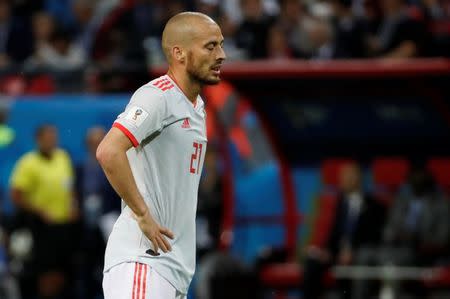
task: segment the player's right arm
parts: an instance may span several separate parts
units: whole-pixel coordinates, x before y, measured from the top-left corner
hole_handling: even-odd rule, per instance
[[[101,142],[97,150],[96,156],[110,183],[115,190],[131,209],[135,216],[140,228],[147,237],[152,243],[154,252],[158,252],[159,247],[164,252],[170,251],[171,247],[165,236],[173,238],[172,232],[166,228],[160,226],[152,217],[148,207],[138,189],[132,173],[131,168],[126,153],[133,145],[132,141],[118,128],[113,127]]]

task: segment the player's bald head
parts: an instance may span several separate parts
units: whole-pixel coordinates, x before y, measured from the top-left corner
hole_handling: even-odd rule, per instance
[[[196,12],[182,12],[172,17],[166,24],[162,36],[162,47],[168,62],[171,63],[171,51],[174,46],[179,46],[185,48],[189,47],[191,43],[197,39],[208,26],[218,26],[215,21],[208,16],[204,14]]]

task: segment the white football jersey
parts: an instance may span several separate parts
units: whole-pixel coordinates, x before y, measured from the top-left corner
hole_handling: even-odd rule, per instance
[[[195,105],[189,101],[182,91],[167,74],[139,88],[133,95],[124,112],[119,115],[113,126],[119,128],[132,142],[134,146],[127,153],[128,158],[135,181],[153,217],[160,225],[169,229],[174,233],[174,240],[167,238],[173,249],[168,254],[161,251],[159,256],[153,256],[145,252],[154,246],[141,231],[132,215],[131,209],[122,202],[123,208],[120,216],[114,226],[108,241],[105,256],[105,272],[120,263],[133,261],[148,264],[172,284],[180,292],[186,294],[195,270],[196,241],[195,223],[198,189],[207,143],[204,103],[199,95]]]

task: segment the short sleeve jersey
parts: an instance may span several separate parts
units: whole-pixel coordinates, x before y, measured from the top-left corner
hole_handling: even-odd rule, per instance
[[[50,158],[46,158],[36,151],[30,152],[21,157],[17,163],[11,175],[10,182],[11,187],[18,189],[25,194],[25,199],[30,206],[37,210],[46,212],[52,220],[58,223],[66,223],[70,221],[70,217],[72,210],[72,194],[74,178],[72,164],[69,156],[64,150],[56,149]]]
[[[130,140],[134,146],[126,153],[138,188],[155,220],[161,225],[171,230],[176,238],[169,240],[173,250],[167,254],[160,251],[160,256],[153,256],[145,252],[151,248],[151,243],[141,231],[133,217],[130,208],[123,203],[123,208],[109,238],[105,255],[105,271],[120,263],[134,261],[148,264],[164,277],[181,293],[186,293],[195,270],[195,219],[198,189],[207,143],[204,104],[199,95],[195,104],[190,102],[173,80],[166,75],[152,81],[138,89],[133,95],[124,112],[119,115],[113,126],[121,130]]]

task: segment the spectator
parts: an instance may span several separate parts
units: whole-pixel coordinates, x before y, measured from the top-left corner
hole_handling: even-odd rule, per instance
[[[34,15],[32,19],[32,26],[34,42],[34,47],[35,53],[39,53],[42,48],[49,47],[50,42],[51,38],[54,33],[55,29],[55,23],[53,17],[49,14],[45,12],[39,12]]]
[[[449,244],[448,237],[450,233],[449,221],[450,217],[450,208],[448,202],[443,195],[437,192],[435,184],[430,174],[421,169],[416,169],[410,174],[408,184],[409,190],[404,194],[399,196],[394,202],[389,215],[384,237],[386,245],[389,249],[393,262],[414,265],[431,265],[437,262],[439,258],[446,253]]]
[[[32,58],[27,63],[28,68],[45,68],[51,71],[76,71],[81,69],[86,64],[86,57],[83,49],[74,44],[69,33],[69,32],[60,29],[52,33],[49,43],[41,43],[36,50],[36,51]]]
[[[99,1],[81,0],[74,0],[71,7],[75,18],[74,33],[73,31],[74,40],[79,47],[83,49],[86,53],[90,53],[91,46],[94,32],[93,23],[92,23],[95,7]]]
[[[334,50],[333,41],[334,38],[333,33],[333,29],[330,24],[326,20],[319,18],[314,18],[307,23],[306,30],[308,34],[312,47],[312,59],[332,59],[334,54]]]
[[[196,0],[196,11],[203,13],[209,16],[215,20],[217,20],[220,15],[220,4],[218,0]]]
[[[236,33],[236,42],[238,47],[245,49],[249,59],[267,58],[267,50],[266,43],[268,36],[270,27],[274,22],[273,18],[268,16],[264,12],[261,0],[241,0],[241,7],[243,16],[243,20]]]
[[[16,16],[26,19],[38,12],[43,10],[44,8],[44,4],[47,0],[22,0],[20,1],[11,1],[13,5],[13,14]]]
[[[70,267],[71,255],[76,239],[72,232],[72,224],[77,218],[78,210],[73,191],[73,170],[69,156],[62,150],[57,148],[57,129],[50,125],[43,125],[37,129],[36,134],[37,150],[27,153],[18,160],[11,176],[11,196],[26,227],[32,231],[33,243],[33,256],[32,265],[26,269],[24,274],[35,273],[34,285],[22,288],[24,298],[31,295],[35,298],[54,298],[58,296],[71,297],[64,291],[68,291],[68,274]]]
[[[73,0],[71,6],[74,18],[74,24],[71,29],[72,29],[76,46],[83,49],[87,56],[93,55],[94,42],[99,29],[102,24],[110,13],[120,4],[121,0],[98,0],[94,1],[86,0]]]
[[[73,0],[45,0],[45,10],[51,14],[56,20],[58,24],[61,24],[67,28],[75,25],[75,20],[71,6]]]
[[[146,0],[138,0],[135,6],[121,15],[104,38],[100,37],[97,41],[98,47],[96,58],[104,68],[109,69],[119,68],[124,69],[124,68],[147,72],[148,71],[145,65],[146,58],[150,65],[161,63],[163,57],[160,45],[156,37],[161,35],[165,22],[172,16],[182,11],[186,10],[186,5],[183,1],[173,0],[161,2]],[[104,44],[99,44],[99,40],[104,40]]]
[[[4,67],[13,64],[23,62],[32,52],[31,37],[31,33],[29,28],[27,22],[13,17],[11,13],[11,5],[9,0],[0,0],[0,67]]]
[[[307,23],[310,22],[311,18],[306,12],[304,6],[297,0],[280,0],[280,14],[277,21],[279,25],[283,30],[288,42],[289,46],[292,50],[294,57],[299,58],[307,58],[311,56],[312,48],[311,42],[309,39],[306,29]]]
[[[378,0],[360,0],[361,7],[361,11],[359,15],[361,19],[363,30],[365,33],[364,39],[365,47],[365,54],[368,55],[370,54],[373,55],[368,47],[368,44],[372,38],[376,35],[379,30],[381,21],[381,9]]]
[[[104,237],[104,242],[106,242],[113,225],[100,226],[101,223],[115,223],[107,219],[111,218],[114,219],[120,214],[120,199],[109,183],[95,157],[96,149],[106,133],[104,129],[100,127],[93,127],[88,130],[86,137],[86,145],[88,150],[88,154],[87,158],[83,164],[80,175],[81,180],[81,193],[83,200],[83,208],[84,222],[89,229],[101,229]]]
[[[333,0],[332,3],[333,13],[334,17],[332,22],[334,30],[333,52],[332,55],[333,58],[362,58],[366,55],[364,38],[365,38],[364,26],[362,26],[362,22],[355,17],[352,12],[352,0]]]
[[[448,238],[450,231],[449,223],[450,213],[450,208],[446,199],[436,191],[435,184],[430,174],[421,169],[416,169],[410,173],[407,186],[407,190],[396,198],[389,212],[388,218],[383,237],[384,243],[382,247],[375,250],[369,248],[359,255],[359,262],[363,264],[391,264],[403,266],[429,266],[436,265],[441,259],[445,261],[449,245]],[[370,285],[364,281],[360,281],[355,285],[354,294],[359,298],[367,298],[367,291]],[[421,289],[413,289],[414,292],[419,294],[420,299],[424,297]]]
[[[105,246],[113,225],[117,219],[120,213],[121,200],[108,182],[95,156],[96,150],[99,144],[107,132],[102,127],[91,127],[86,134],[86,144],[88,152],[87,157],[82,166],[77,177],[78,190],[81,190],[83,223],[82,246],[83,261],[80,273],[80,280],[84,282],[82,289],[85,298],[97,298],[102,295],[103,261]]]
[[[163,11],[165,10],[163,5],[155,1],[149,0],[138,0],[129,17],[133,19],[134,28],[139,36],[140,40],[150,36],[160,36],[162,32],[164,24],[163,16],[164,17]]]
[[[363,191],[361,183],[361,175],[359,167],[355,164],[348,164],[341,169],[340,176],[340,193],[331,232],[325,248],[319,248],[315,246],[310,246],[307,250],[307,256],[304,265],[304,273],[303,290],[305,299],[317,299],[322,289],[321,281],[324,273],[330,266],[335,264],[342,265],[348,265],[355,262],[355,258],[360,250],[366,247],[373,247],[378,245],[381,237],[384,215],[384,210],[382,206],[369,195]],[[342,291],[344,297],[349,295],[349,292]],[[347,288],[344,283],[341,287]]]
[[[107,37],[107,42],[110,46],[106,54],[101,61],[103,65],[109,68],[122,67],[131,63],[134,65],[143,65],[147,55],[154,57],[159,54],[160,45],[159,43],[153,48],[148,45],[152,41],[151,37],[159,36],[162,32],[165,17],[163,14],[164,8],[162,5],[149,0],[138,0],[134,7],[122,15],[110,31],[106,33]],[[156,61],[149,59],[152,63]],[[158,39],[155,38],[155,44]]]
[[[240,24],[243,20],[243,13],[241,7],[241,0],[228,0],[226,1],[221,1],[221,8],[222,12],[226,14],[230,21],[231,22],[236,25]],[[265,13],[270,16],[276,16],[279,12],[278,0],[262,0],[262,5]]]
[[[284,60],[288,59],[293,58],[292,50],[290,48],[285,34],[281,27],[277,25],[273,25],[269,30],[267,41],[267,58],[274,60]]]
[[[428,52],[426,51],[427,35],[426,28],[422,22],[414,20],[409,16],[405,0],[381,0],[381,6],[383,15],[378,33],[370,38],[368,43],[369,51],[373,56],[389,58],[409,58],[423,56]]]
[[[446,18],[445,10],[444,9],[439,0],[417,0],[415,4],[424,12],[426,18],[430,20],[442,20]]]
[[[246,59],[246,55],[245,51],[237,47],[235,37],[236,29],[236,25],[232,22],[227,14],[223,13],[218,17],[217,22],[221,28],[224,39],[224,50],[227,54],[227,61],[243,60]]]

